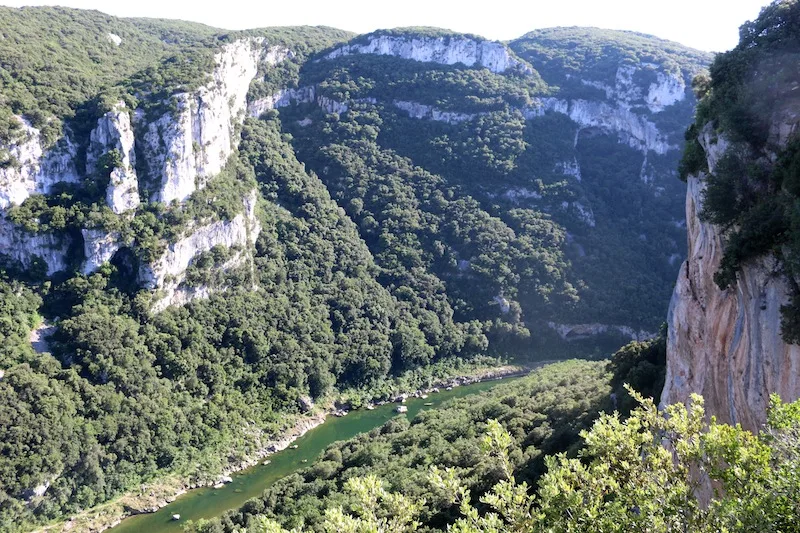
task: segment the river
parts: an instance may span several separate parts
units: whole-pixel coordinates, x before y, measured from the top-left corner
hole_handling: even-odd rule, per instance
[[[155,513],[138,515],[127,518],[110,530],[116,533],[180,533],[186,521],[219,516],[228,510],[240,507],[248,500],[258,496],[275,481],[309,465],[333,442],[348,439],[382,425],[397,414],[395,410],[398,404],[387,404],[371,410],[364,409],[353,411],[343,417],[330,417],[321,425],[309,431],[294,442],[299,448],[291,448],[269,455],[269,465],[260,464],[233,475],[233,482],[219,489],[203,488],[190,491]],[[412,418],[423,409],[435,408],[447,400],[466,396],[487,390],[501,383],[507,383],[517,378],[502,379],[457,387],[452,390],[430,395],[428,399],[409,398],[405,404],[408,409],[407,416]],[[173,514],[180,514],[180,520],[172,520]]]

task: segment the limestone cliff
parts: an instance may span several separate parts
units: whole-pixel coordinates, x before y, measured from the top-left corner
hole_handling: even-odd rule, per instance
[[[19,205],[32,194],[37,193],[41,194],[48,193],[54,184],[61,182],[77,182],[79,177],[75,167],[75,158],[77,149],[68,133],[51,148],[46,148],[40,132],[21,117],[13,117],[19,124],[21,131],[12,142],[5,146],[0,146],[6,150],[10,156],[10,165],[0,165],[0,209],[4,209],[12,205]]]
[[[67,253],[72,240],[67,235],[55,235],[51,233],[39,234],[31,234],[7,220],[4,216],[0,215],[0,255],[5,255],[13,261],[18,262],[24,269],[29,269],[40,261],[44,262],[43,266],[47,276],[67,269]]]
[[[231,268],[240,264],[248,255],[257,238],[261,228],[256,216],[256,205],[257,197],[255,189],[244,201],[244,211],[231,220],[223,220],[191,229],[185,237],[170,245],[160,258],[151,264],[142,265],[139,272],[139,279],[142,286],[162,292],[154,307],[157,312],[169,306],[183,304],[197,297],[207,297],[210,292],[210,287],[188,287],[183,284],[186,272],[195,257],[220,245],[226,248],[243,247],[223,268]]]
[[[246,97],[251,82],[257,73],[259,60],[263,51],[261,39],[248,39],[236,41],[225,46],[215,57],[216,67],[212,75],[212,81],[195,92],[176,95],[177,111],[166,113],[157,119],[148,123],[143,112],[137,115],[137,128],[144,131],[141,144],[149,174],[161,181],[152,195],[152,200],[167,203],[174,201],[182,202],[208,179],[221,171],[235,147],[235,126],[246,108]]]
[[[616,100],[612,102],[596,101],[581,99],[570,100],[559,98],[542,98],[539,106],[523,110],[527,119],[540,116],[547,112],[553,112],[566,115],[581,128],[595,127],[618,135],[622,142],[644,153],[652,151],[658,154],[664,154],[671,150],[677,150],[677,146],[670,143],[665,132],[660,131],[656,125],[645,116],[629,109],[625,104],[625,100]]]
[[[240,39],[224,46],[215,56],[215,65],[210,82],[194,91],[176,95],[178,112],[169,112],[149,122],[142,111],[131,112],[122,101],[100,117],[83,143],[76,144],[69,132],[50,148],[46,148],[40,132],[18,116],[19,132],[14,141],[0,147],[7,151],[12,164],[0,166],[0,243],[3,254],[29,269],[38,259],[45,261],[47,276],[67,268],[67,253],[71,240],[67,235],[32,234],[12,224],[3,211],[26,200],[31,194],[46,194],[59,182],[79,183],[84,176],[93,177],[110,169],[100,167],[114,161],[105,195],[106,203],[115,214],[133,213],[140,205],[140,177],[136,170],[140,165],[158,183],[150,199],[163,202],[182,201],[221,171],[237,145],[236,132],[247,107],[246,98],[251,82],[261,68],[279,63],[293,54],[287,47],[266,47],[263,39]],[[219,244],[229,246],[250,243],[258,231],[254,218],[254,198],[245,199],[248,214],[198,229],[170,248],[177,251],[173,258],[167,254],[161,263],[150,266],[152,274],[146,281],[153,288],[164,289],[168,295],[161,302],[171,303],[170,297],[189,261],[197,254]],[[85,260],[80,271],[88,275],[111,259],[120,248],[132,244],[120,242],[120,234],[84,227],[81,232]],[[85,146],[85,167],[78,155]],[[137,152],[145,159],[137,163]]]
[[[98,119],[97,127],[91,132],[86,158],[86,174],[91,175],[97,171],[97,167],[102,157],[112,151],[116,151],[119,157],[119,165],[111,171],[110,179],[106,194],[106,201],[109,207],[117,214],[136,209],[139,205],[140,201],[138,189],[138,180],[135,169],[136,164],[135,153],[135,140],[129,112],[121,101],[111,110]]]
[[[117,232],[108,233],[102,230],[84,229],[81,231],[84,244],[84,253],[85,261],[81,272],[86,275],[90,274],[95,271],[103,264],[110,261],[123,244],[120,241],[120,236]]]
[[[707,411],[725,422],[740,423],[747,429],[756,429],[765,422],[770,393],[778,393],[785,401],[800,398],[800,346],[787,344],[780,335],[781,306],[787,303],[789,287],[779,261],[772,255],[762,256],[744,264],[738,274],[735,284],[725,290],[719,289],[713,278],[723,256],[723,238],[720,228],[700,220],[698,214],[702,207],[705,174],[689,176],[686,203],[688,258],[681,267],[672,298],[668,315],[669,334],[667,344],[667,375],[662,397],[663,404],[686,401],[691,393],[699,393],[705,397]],[[709,171],[713,172],[727,145],[723,137],[716,138],[708,126],[702,132],[699,139],[706,153]]]
[[[388,55],[423,62],[432,62],[446,65],[463,64],[469,67],[484,68],[496,73],[515,71],[526,73],[531,71],[530,67],[510,53],[509,49],[502,43],[465,37],[414,37],[410,35],[386,35],[374,34],[367,37],[366,41],[344,45],[327,54],[326,58],[330,59],[355,54],[365,54]]]

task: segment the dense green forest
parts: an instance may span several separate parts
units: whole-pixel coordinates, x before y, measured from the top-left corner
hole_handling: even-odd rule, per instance
[[[552,364],[516,382],[497,387],[475,399],[460,399],[408,421],[402,416],[371,432],[329,447],[317,462],[269,487],[263,495],[218,519],[190,524],[187,529],[196,533],[314,531],[457,531],[466,533],[510,531],[709,531],[796,531],[800,488],[798,444],[800,437],[800,401],[785,405],[773,396],[767,426],[757,435],[706,418],[701,396],[693,396],[690,404],[657,409],[658,393],[653,398],[638,391],[660,391],[663,381],[665,337],[646,343],[632,343],[616,353],[609,363],[574,361]],[[697,495],[709,493],[708,501],[701,504]]]
[[[574,54],[570,68],[599,83],[615,62],[689,78],[709,61],[705,55],[675,44],[620,32],[562,30],[526,36],[501,49],[525,68],[499,73],[474,65],[421,62],[395,56],[364,54],[324,58],[338,44],[372,39],[325,27],[265,28],[232,33],[193,23],[147,19],[120,19],[97,12],[55,8],[0,9],[0,187],[4,193],[24,164],[16,156],[31,127],[41,130],[44,151],[74,146],[77,181],[56,184],[45,194],[35,193],[0,213],[0,260],[0,530],[18,531],[78,513],[169,474],[207,482],[294,424],[309,397],[321,410],[338,401],[355,406],[453,374],[512,360],[520,364],[572,354],[606,357],[631,335],[611,333],[607,348],[595,339],[566,343],[548,323],[598,323],[655,333],[663,318],[682,247],[682,183],[671,179],[679,145],[662,154],[636,147],[609,126],[583,127],[563,112],[542,111],[543,100],[596,98],[605,105],[617,105],[599,91],[583,93],[560,80],[559,63]],[[267,100],[289,89],[312,89],[316,96],[252,116],[234,116],[234,151],[218,174],[207,177],[185,201],[166,204],[152,200],[161,176],[151,175],[141,154],[145,125],[179,116],[181,96],[213,85],[216,53],[239,39],[253,39],[266,49],[286,51],[276,65],[260,57],[247,103]],[[542,471],[541,454],[575,447],[577,431],[588,426],[612,388],[622,409],[632,405],[621,384],[632,381],[656,395],[663,377],[663,339],[632,345],[614,359],[620,377],[608,384],[601,365],[572,363],[585,377],[540,377],[542,391],[553,385],[564,394],[501,406],[486,398],[486,414],[509,407],[529,455],[514,458],[532,482]],[[199,228],[241,216],[254,190],[253,222],[261,229],[253,243],[214,247],[192,256],[181,286],[209,296],[154,312],[161,291],[143,287],[141,269],[156,263]],[[115,149],[102,154],[93,172],[84,171],[98,119],[122,101],[132,121],[141,206],[120,215],[107,206],[106,190],[124,155]],[[688,123],[694,101],[689,90],[682,101],[657,114],[636,106],[631,119],[655,125],[670,139]],[[26,263],[11,256],[10,248],[53,238],[52,254],[64,253],[65,267],[50,276],[44,256]],[[87,229],[113,238],[119,249],[103,266],[85,273]],[[442,431],[470,431],[465,467],[478,463],[479,418],[442,420]],[[428,28],[404,28],[375,34],[448,41],[457,34]],[[409,105],[451,114],[452,120],[417,118],[408,114]],[[53,333],[34,349],[30,336]],[[601,49],[609,63],[592,68]],[[635,77],[645,90],[654,77]],[[486,491],[497,477],[481,481]]]
[[[375,247],[404,243],[434,255],[420,264],[443,281],[457,317],[484,318],[494,295],[502,295],[515,307],[510,322],[518,315],[533,332],[533,338],[547,339],[545,322],[625,324],[655,332],[662,319],[686,236],[681,226],[685,188],[673,177],[680,150],[659,154],[626,147],[612,131],[582,126],[558,113],[530,114],[543,98],[587,99],[584,89],[594,91],[592,99],[606,101],[606,94],[588,84],[565,84],[554,72],[568,67],[551,65],[544,57],[570,58],[572,72],[585,69],[584,79],[611,84],[619,66],[635,66],[634,82],[646,88],[658,72],[678,73],[686,83],[708,62],[708,55],[651,37],[611,31],[556,29],[541,34],[535,32],[510,43],[511,49],[542,73],[527,77],[448,65],[410,61],[399,57],[362,54],[309,62],[300,71],[300,86],[315,86],[321,95],[347,105],[348,111],[330,116],[316,106],[297,106],[279,110],[284,124],[301,159],[320,176],[335,198],[357,222],[379,265],[384,264]],[[693,97],[688,96],[662,113],[653,113],[641,104],[633,108],[678,145],[693,113]],[[441,223],[453,215],[433,213],[426,181],[447,189],[461,212],[475,211],[481,218],[470,217],[468,243]],[[413,118],[397,103],[410,102],[459,116],[451,121]],[[562,172],[565,164],[582,169],[579,180]],[[405,216],[410,222],[387,224],[387,208],[393,217]],[[538,251],[520,262],[518,252],[532,246]],[[409,38],[426,38],[425,31],[408,29]],[[645,173],[655,175],[654,182],[635,178]],[[380,225],[383,237],[374,234],[374,224]],[[481,242],[493,247],[493,253],[481,248]],[[386,154],[378,160],[365,154]],[[416,234],[411,241],[408,227]]]

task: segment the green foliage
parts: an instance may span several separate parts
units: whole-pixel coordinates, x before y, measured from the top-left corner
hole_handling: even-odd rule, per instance
[[[615,407],[623,414],[627,414],[636,404],[633,397],[628,393],[628,385],[646,398],[650,398],[658,405],[664,385],[666,370],[666,359],[667,325],[663,324],[658,336],[650,340],[642,342],[634,341],[621,348],[611,356],[609,363],[609,370],[612,374],[612,384],[617,403]]]
[[[559,248],[564,234],[543,215],[527,217],[519,213],[514,227],[485,211],[475,199],[449,186],[441,176],[430,173],[381,145],[384,120],[379,106],[361,104],[339,117],[318,115],[313,126],[292,129],[295,144],[302,159],[322,177],[323,181],[341,203],[352,208],[350,215],[361,230],[361,234],[382,271],[381,281],[394,287],[394,296],[403,303],[420,326],[430,344],[455,354],[462,346],[454,321],[490,320],[499,315],[494,297],[500,294],[515,299],[521,286],[532,310],[574,299],[574,291],[564,275],[565,261]],[[496,342],[494,346],[497,351],[522,351],[513,343],[524,343],[527,332],[522,329],[520,312],[516,308],[508,313],[507,321],[517,331],[510,331],[508,343]],[[492,161],[482,165],[513,164],[491,155]],[[461,260],[468,261],[469,269],[458,268]],[[498,331],[490,336],[497,342],[503,334]],[[499,125],[502,120],[491,121],[487,118],[485,124]]]
[[[698,139],[699,134],[697,129],[697,125],[693,124],[685,131],[685,140],[686,142],[681,160],[678,167],[678,173],[681,180],[685,182],[690,174],[701,172],[708,172],[707,160],[703,149]]]
[[[211,34],[183,33],[182,39],[166,41],[151,33],[152,23],[141,27],[129,20],[115,18],[96,11],[84,11],[65,8],[33,8],[15,9],[3,7],[0,13],[0,92],[0,131],[6,131],[11,123],[9,111],[25,117],[34,127],[41,128],[48,143],[52,143],[62,135],[61,121],[72,119],[84,103],[166,56],[203,42]],[[109,39],[108,34],[118,35],[123,41],[118,47]],[[182,23],[162,23],[164,28]]]
[[[663,68],[669,72],[682,73],[687,82],[711,60],[710,54],[689,48],[674,42],[667,41],[648,35],[627,31],[574,27],[559,27],[535,30],[510,43],[511,48],[520,56],[535,66],[547,83],[560,87],[565,95],[575,98],[604,98],[604,93],[599,89],[582,84],[581,79],[602,82],[614,88],[618,69],[622,64],[647,69]],[[634,80],[641,86],[647,86],[656,78],[653,71],[651,79]]]
[[[89,135],[99,116],[119,101],[151,118],[176,109],[176,95],[207,83],[219,47],[241,37],[264,37],[268,46],[292,50],[276,68],[263,61],[248,96],[251,101],[285,88],[316,85],[317,93],[350,106],[339,117],[304,104],[243,122],[240,143],[222,171],[180,205],[149,202],[154,177],[139,171],[142,205],[134,212],[116,216],[103,202],[111,170],[121,163],[116,150],[102,156],[97,172],[80,183],[60,185],[7,211],[8,221],[31,233],[53,233],[74,242],[68,271],[42,283],[41,261],[0,281],[0,368],[6,371],[0,382],[0,530],[18,531],[95,506],[167,473],[206,479],[256,450],[299,416],[298,397],[310,396],[323,404],[342,394],[358,403],[503,357],[543,358],[549,319],[655,325],[660,321],[674,274],[666,259],[679,245],[681,232],[667,222],[680,216],[680,184],[659,184],[659,195],[637,178],[644,163],[641,154],[594,130],[578,135],[574,124],[561,114],[524,118],[538,96],[554,94],[537,72],[501,74],[462,65],[447,66],[365,54],[317,62],[320,52],[353,35],[329,28],[269,28],[229,33],[197,24],[149,19],[124,19],[62,8],[0,9],[0,145],[8,146],[24,133],[18,114],[42,130],[48,145],[69,134],[77,147],[76,167],[82,169]],[[546,370],[501,394],[419,417],[410,427],[396,420],[369,438],[333,447],[324,460],[269,493],[292,521],[339,529],[402,529],[415,521],[427,467],[433,462],[456,468],[476,496],[512,474],[531,483],[543,472],[543,455],[573,448],[609,393],[602,364],[574,363]],[[214,288],[210,298],[152,315],[153,294],[137,286],[141,266],[160,260],[167,249],[198,227],[238,216],[254,188],[260,233],[254,247],[210,250],[193,258],[180,289]],[[93,275],[79,275],[84,228],[118,234],[122,248]],[[507,466],[480,464],[480,432],[495,417],[515,437]],[[650,387],[651,345],[630,348],[619,373]],[[452,124],[412,119],[392,101],[417,101],[463,117]],[[26,338],[40,313],[56,325],[48,353],[35,354]],[[631,54],[642,62],[661,60],[690,70],[698,58],[681,52]],[[387,31],[391,35],[454,39],[452,32],[414,28]],[[557,167],[575,160],[584,168],[584,182],[567,177]],[[438,526],[454,521],[454,510],[420,512]],[[651,119],[672,130],[688,109]],[[598,225],[591,229],[573,204],[591,205]],[[663,172],[675,162],[651,153],[646,164]],[[500,503],[507,493],[522,497],[519,489],[505,484],[491,502]],[[374,477],[346,484],[371,472],[393,480],[387,491]],[[225,527],[248,527],[245,516],[226,518]],[[0,168],[19,165],[3,147]],[[45,493],[28,501],[33,487],[50,484]],[[511,189],[525,189],[526,200],[506,195]],[[794,161],[787,161],[787,184],[792,181]],[[324,514],[321,502],[344,511]],[[110,32],[123,38],[118,47],[109,40]],[[408,498],[395,497],[395,490],[412,491]]]
[[[327,118],[306,106],[281,110],[281,116],[301,159],[317,172],[361,228],[361,233],[382,266],[375,240],[391,248],[407,242],[434,256],[433,271],[446,285],[446,295],[458,319],[487,319],[496,313],[490,302],[502,290],[505,297],[517,303],[534,339],[542,337],[535,316],[546,316],[570,323],[594,322],[629,324],[653,330],[660,324],[674,281],[675,259],[680,256],[685,232],[674,224],[683,217],[685,188],[669,179],[649,184],[633,177],[644,173],[670,175],[677,163],[673,154],[662,156],[650,153],[645,161],[639,151],[621,146],[616,138],[591,129],[578,136],[574,122],[556,113],[525,119],[519,110],[535,106],[535,96],[555,93],[537,76],[498,75],[483,69],[422,63],[389,56],[360,54],[306,64],[301,71],[301,86],[315,85],[321,95],[349,106],[349,113]],[[415,191],[417,206],[406,200],[421,180],[419,172],[405,172],[395,177],[387,190],[383,167],[356,164],[351,147],[358,144],[358,158],[368,149],[394,152],[433,175],[441,187],[451,187],[454,201],[468,201],[515,232],[513,248],[494,246],[493,254],[515,254],[517,246],[532,251],[539,264],[492,256],[485,269],[450,239],[423,239],[418,234],[429,226],[435,232],[445,218],[429,211],[422,196]],[[611,81],[621,63],[683,72],[687,80],[709,59],[706,55],[648,37],[622,33],[577,30],[564,44],[554,36],[548,45],[554,54],[568,57],[600,53],[613,67]],[[694,100],[690,97],[664,112],[647,116],[679,144],[681,131],[690,119]],[[387,202],[407,216],[415,213],[416,241],[384,236],[395,228],[375,210]],[[453,122],[412,119],[393,103],[407,100],[455,113]],[[579,183],[557,169],[574,162],[583,170],[584,180]],[[598,225],[589,228],[578,209],[591,207]],[[511,44],[524,57],[541,66],[536,55],[526,55],[523,39]],[[572,86],[559,89],[558,96],[569,99],[580,96]],[[349,181],[356,171],[359,166],[359,182],[342,190],[341,174]],[[473,284],[463,288],[477,274],[486,279],[477,293]],[[442,267],[468,264],[470,269],[452,274]],[[400,193],[395,184],[409,180],[407,192]],[[516,350],[532,341],[519,340],[508,347]],[[578,66],[596,75],[581,59]],[[365,192],[379,202],[370,204]],[[472,244],[484,238],[472,235]],[[650,81],[636,80],[644,88]],[[429,259],[415,264],[431,265]]]
[[[681,177],[700,172],[705,182],[700,219],[720,226],[725,235],[724,254],[714,279],[721,289],[735,284],[741,265],[755,258],[772,254],[783,260],[788,280],[800,273],[800,227],[797,223],[797,207],[800,191],[797,182],[800,141],[796,136],[781,140],[774,132],[796,100],[792,92],[799,82],[795,69],[789,66],[797,55],[800,41],[795,30],[800,20],[800,4],[794,0],[777,0],[762,9],[758,18],[741,26],[739,44],[731,51],[718,55],[710,68],[710,76],[698,77],[693,85],[701,100],[694,125],[687,131],[687,146],[681,166]],[[782,307],[782,333],[785,341],[795,343],[800,339],[800,322],[797,318],[800,292],[792,281],[790,302]],[[713,172],[709,173],[698,137],[703,128],[710,128],[729,145]]]
[[[450,503],[458,503],[462,516],[447,531],[474,533],[549,531],[555,532],[680,531],[705,532],[796,531],[800,510],[797,497],[800,492],[800,455],[796,452],[800,436],[800,401],[785,405],[773,395],[767,427],[756,436],[736,426],[704,421],[703,398],[694,394],[689,407],[678,404],[668,406],[664,412],[631,390],[639,405],[624,422],[617,414],[602,415],[589,431],[584,431],[585,446],[580,459],[568,458],[562,454],[546,458],[548,471],[540,480],[534,495],[525,483],[518,484],[510,472],[480,499],[482,508],[472,505],[469,494],[451,469],[442,470],[433,466],[429,478],[432,485],[446,495]],[[497,421],[488,420],[484,450],[497,457],[500,465],[508,464],[513,448],[510,436]],[[380,484],[375,479],[350,478],[350,486]],[[714,490],[707,503],[699,503],[696,490]],[[374,512],[355,520],[363,524],[374,523],[378,515]],[[264,521],[274,531],[283,531],[276,522]],[[399,532],[416,530],[416,523],[410,527],[390,529]],[[368,495],[362,492],[359,499],[369,501]],[[418,511],[412,503],[406,509]],[[356,531],[382,531],[364,528]],[[406,513],[402,519],[413,521]]]
[[[449,507],[446,495],[431,492],[426,481],[431,465],[438,465],[441,471],[452,469],[451,477],[462,479],[466,488],[473,494],[483,494],[512,471],[521,479],[533,481],[543,472],[543,456],[566,450],[574,451],[579,445],[578,432],[590,426],[599,409],[608,405],[609,386],[604,364],[584,361],[570,361],[546,366],[515,382],[499,385],[486,393],[454,401],[434,410],[422,412],[409,423],[403,418],[395,419],[369,433],[330,446],[318,461],[301,471],[275,483],[261,497],[211,523],[214,530],[226,532],[238,531],[254,521],[254,517],[262,514],[289,528],[303,526],[315,531],[325,531],[326,508],[349,508],[353,500],[347,489],[347,480],[372,476],[384,480],[386,490],[403,494],[411,502],[427,501],[417,519],[427,528],[442,528],[457,516]],[[483,449],[496,445],[484,437],[487,419],[497,419],[492,436],[509,446],[510,452],[504,461],[482,461]]]
[[[536,73],[523,77],[496,74],[486,69],[475,69],[457,65],[450,66],[433,63],[423,63],[396,57],[367,54],[360,54],[317,62],[309,62],[304,65],[301,72],[304,85],[317,84],[320,94],[341,101],[374,98],[419,102],[443,109],[465,112],[503,109],[504,105],[524,106],[532,103],[532,97],[546,92],[547,86]]]

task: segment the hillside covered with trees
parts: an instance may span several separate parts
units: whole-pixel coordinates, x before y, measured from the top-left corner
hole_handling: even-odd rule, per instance
[[[688,83],[711,59],[703,53],[647,36],[594,30],[556,29],[529,34],[508,44],[431,28],[403,28],[359,36],[326,27],[266,28],[233,33],[182,21],[115,18],[101,13],[60,8],[0,8],[0,491],[0,530],[21,531],[103,504],[130,490],[168,475],[205,482],[252,454],[310,410],[319,412],[337,401],[358,405],[431,383],[434,379],[512,360],[520,364],[572,354],[604,357],[633,337],[641,339],[659,331],[683,248],[683,185],[672,175],[695,100]],[[528,453],[513,460],[532,461],[526,480],[542,473],[541,455],[570,447],[606,401],[609,386],[600,364],[571,363],[582,378],[548,376],[540,397],[526,398],[522,388],[503,401],[484,398],[485,417],[508,415]],[[443,432],[470,434],[453,465],[476,466],[480,419],[429,414]],[[357,464],[330,459],[326,481],[384,456],[395,438],[427,439],[421,426],[399,424]],[[661,351],[630,347],[628,371],[657,390]],[[332,486],[292,477],[298,494],[315,494]],[[322,506],[310,514],[287,507],[287,516],[320,521]],[[395,466],[411,476],[423,476],[410,463]],[[499,477],[480,481],[487,491]]]

